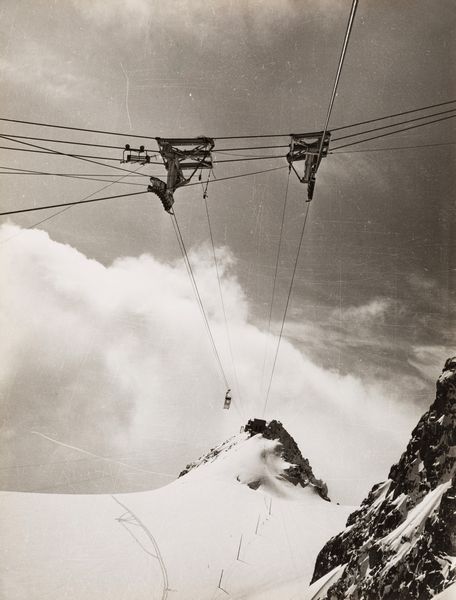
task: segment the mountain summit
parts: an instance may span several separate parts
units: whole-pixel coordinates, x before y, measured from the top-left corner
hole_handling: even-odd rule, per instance
[[[311,598],[325,600],[428,600],[456,581],[456,357],[447,360],[442,373],[437,382],[436,398],[430,408],[421,418],[412,433],[410,442],[398,463],[391,468],[387,481],[374,486],[360,508],[349,516],[345,530],[327,542],[318,556],[313,577],[315,593]]]
[[[274,481],[291,483],[301,488],[311,487],[325,500],[329,501],[327,485],[320,479],[315,478],[308,460],[303,457],[296,442],[279,421],[273,419],[269,422],[259,419],[251,419],[242,429],[240,434],[231,438],[222,444],[212,449],[206,454],[190,464],[180,473],[179,478],[203,465],[210,464],[217,460],[223,460],[226,466],[230,464],[237,473],[237,480],[247,484],[251,489],[270,488]],[[242,464],[236,465],[237,459],[241,456],[248,459]],[[255,440],[249,443],[246,452],[242,445],[251,438]],[[259,453],[254,449],[259,446]]]

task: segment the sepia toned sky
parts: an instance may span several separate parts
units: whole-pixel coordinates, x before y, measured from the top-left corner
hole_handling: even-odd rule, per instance
[[[2,337],[0,370],[5,416],[1,437],[6,448],[0,472],[3,489],[93,492],[161,486],[200,453],[237,431],[248,416],[260,416],[274,345],[266,335],[287,173],[285,158],[216,164],[215,178],[282,166],[286,168],[254,176],[209,184],[208,202],[234,350],[233,368],[220,303],[201,188],[197,186],[176,191],[176,211],[230,381],[238,377],[231,413],[220,410],[225,390],[198,313],[169,218],[154,195],[145,195],[74,207],[29,230],[53,211],[2,217],[0,256]],[[320,167],[266,416],[283,420],[320,477],[328,479],[343,501],[358,502],[400,454],[418,417],[433,399],[434,384],[454,341],[455,130],[452,119],[331,153]],[[146,146],[155,149],[154,136],[242,136],[310,131],[323,127],[350,7],[350,1],[224,0],[205,1],[113,0],[5,1],[1,5],[0,117],[151,136]],[[455,99],[453,2],[442,0],[360,0],[329,129]],[[1,174],[1,210],[79,200],[107,184],[66,178]],[[291,174],[271,332],[279,332],[305,209],[305,187]],[[63,173],[110,173],[115,170],[64,157],[1,149],[0,166]],[[124,146],[128,138],[46,128],[3,122],[0,133]],[[39,433],[74,446],[137,465],[128,473],[120,464],[96,461],[44,439]],[[215,160],[228,159],[222,149],[253,144],[252,140],[216,140]],[[127,183],[110,186],[101,196],[142,190]],[[84,147],[84,154],[122,158],[120,151]],[[75,146],[30,141],[65,152],[75,152]],[[260,145],[289,143],[286,138],[259,140]],[[164,174],[161,166],[141,168],[147,174]],[[4,140],[2,146],[21,148],[20,144]],[[280,156],[287,149],[262,151]],[[147,177],[133,180],[147,186]],[[350,478],[353,494],[345,492]]]

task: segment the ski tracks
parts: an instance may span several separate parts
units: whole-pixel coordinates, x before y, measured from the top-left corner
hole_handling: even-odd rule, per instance
[[[153,535],[147,527],[131,509],[120,501],[115,496],[111,495],[111,497],[116,503],[122,507],[125,511],[122,516],[118,518],[119,523],[124,527],[135,540],[141,548],[141,549],[154,558],[158,559],[163,579],[163,589],[161,599],[163,600],[167,600],[169,590],[170,592],[168,573],[164,560],[157,542]],[[138,525],[144,532],[151,542],[155,551],[155,554],[146,549],[142,543],[137,538],[132,531],[128,528],[127,523]],[[124,516],[127,512],[131,517],[131,519],[125,519]]]

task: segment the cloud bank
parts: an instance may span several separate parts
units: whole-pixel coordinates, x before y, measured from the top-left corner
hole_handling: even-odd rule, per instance
[[[11,476],[10,467],[33,456],[43,462],[78,457],[61,447],[57,456],[51,443],[30,434],[33,430],[104,456],[126,456],[137,453],[157,470],[175,475],[186,462],[237,431],[247,418],[262,415],[266,387],[277,339],[250,322],[248,301],[234,275],[235,259],[225,247],[217,250],[231,349],[228,340],[211,252],[205,247],[192,250],[191,260],[221,360],[234,393],[231,411],[222,410],[225,389],[182,261],[165,264],[148,255],[120,258],[106,267],[69,246],[54,242],[45,232],[6,225],[0,229],[0,239],[9,240],[1,246],[0,265],[1,278],[0,319],[2,338],[0,349],[0,382],[6,417],[1,430],[2,440],[8,447],[0,474],[10,473],[3,485],[25,486]],[[373,482],[386,478],[388,466],[400,456],[418,413],[402,404],[381,385],[319,367],[289,341],[283,339],[265,417],[280,419],[297,441],[318,476],[329,481],[334,498],[349,502],[359,501]],[[368,320],[385,311],[388,304],[378,301],[359,311]],[[115,472],[116,486],[129,481],[128,470],[120,468]],[[151,487],[166,482],[145,477],[139,485],[136,472],[135,486]],[[107,476],[102,465],[99,477]]]

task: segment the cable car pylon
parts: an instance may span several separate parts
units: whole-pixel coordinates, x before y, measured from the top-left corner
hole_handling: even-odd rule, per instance
[[[290,167],[296,174],[300,182],[307,184],[307,202],[312,201],[316,180],[316,174],[322,159],[328,155],[331,132],[327,131],[316,132],[297,134],[290,134],[290,149],[286,157]],[[302,177],[297,171],[293,163],[299,161],[304,161],[304,171]]]
[[[166,212],[172,214],[172,207],[174,203],[174,192],[179,188],[189,183],[196,172],[201,169],[212,169],[213,167],[211,152],[214,147],[214,140],[208,137],[186,138],[163,138],[157,137],[156,140],[159,147],[159,151],[164,163],[167,173],[167,177],[166,182],[156,177],[150,177],[150,184],[147,189],[151,192],[156,194],[160,199]],[[186,177],[184,171],[191,171]]]

